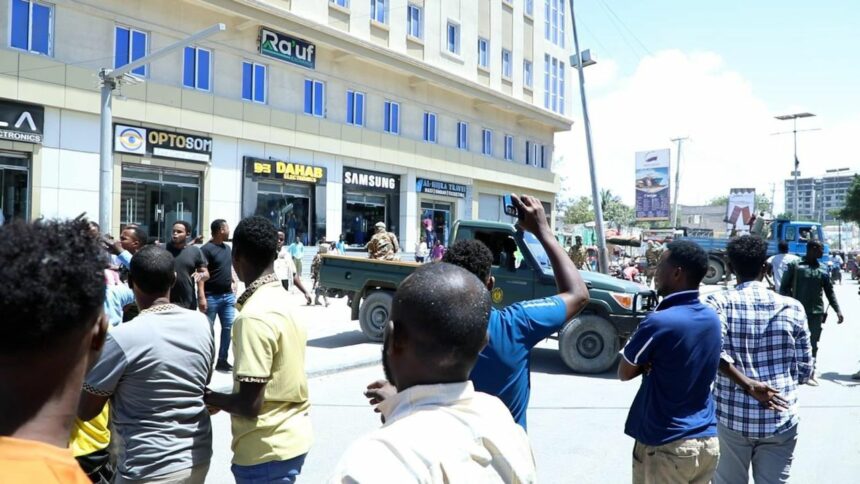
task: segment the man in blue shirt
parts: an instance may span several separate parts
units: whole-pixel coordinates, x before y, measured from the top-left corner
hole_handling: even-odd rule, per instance
[[[717,374],[721,350],[721,323],[715,311],[700,301],[698,287],[707,270],[707,254],[696,244],[685,240],[669,243],[661,256],[654,275],[657,292],[664,298],[656,310],[642,322],[623,350],[618,370],[619,379],[626,381],[642,374],[642,383],[630,409],[624,432],[636,440],[633,453],[633,483],[708,483],[713,476],[719,457],[715,410],[710,388]]]
[[[476,390],[498,397],[509,409],[515,421],[525,429],[527,425],[526,415],[530,394],[530,351],[539,342],[556,332],[588,304],[589,296],[587,287],[574,264],[555,239],[547,221],[541,202],[533,197],[511,195],[518,209],[518,227],[534,234],[546,251],[554,272],[559,294],[554,297],[516,303],[500,310],[492,308],[488,328],[489,343],[481,352],[470,376]],[[451,246],[442,261],[462,267],[473,273],[492,291],[494,283],[492,272],[493,255],[484,243],[476,240],[461,240]],[[386,398],[386,381],[371,383],[366,394],[374,405]]]

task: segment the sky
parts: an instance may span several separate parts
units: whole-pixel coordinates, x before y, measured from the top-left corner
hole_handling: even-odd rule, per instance
[[[679,203],[702,204],[735,188],[753,188],[770,196],[775,193],[777,214],[784,209],[783,185],[793,166],[792,134],[772,135],[793,129],[790,121],[776,121],[773,116],[801,112],[813,112],[817,117],[799,120],[798,132],[798,154],[801,176],[820,176],[828,169],[847,167],[860,172],[860,27],[860,2],[852,0],[756,0],[724,0],[719,2],[667,0],[575,0],[575,11],[581,49],[589,48],[599,61],[585,69],[585,81],[599,186],[619,195],[628,205],[634,202],[634,152],[670,148],[674,171],[677,154],[672,138],[689,137],[682,145]],[[590,183],[577,75],[573,70],[571,88],[573,129],[556,135],[555,170],[561,177],[564,196],[590,195]]]

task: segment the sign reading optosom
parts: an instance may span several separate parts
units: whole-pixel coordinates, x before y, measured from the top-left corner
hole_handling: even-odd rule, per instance
[[[207,162],[211,162],[212,148],[212,138],[151,128],[145,128],[115,124],[115,131],[114,150],[118,152],[136,154],[144,156],[148,155],[174,159]]]
[[[297,163],[283,161],[262,159],[248,156],[244,157],[246,169],[246,174],[254,178],[279,179],[287,181],[296,181],[310,183],[324,183],[326,170],[324,167],[315,166]]]
[[[311,69],[315,69],[315,45],[307,41],[265,28],[261,27],[259,39],[261,55],[287,62]]]

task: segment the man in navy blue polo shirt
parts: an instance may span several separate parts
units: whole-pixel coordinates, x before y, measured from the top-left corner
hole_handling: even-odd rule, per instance
[[[642,374],[642,383],[630,409],[624,432],[636,440],[633,453],[633,483],[709,483],[719,460],[719,443],[717,437],[715,407],[711,394],[711,386],[717,374],[721,350],[721,323],[715,311],[700,301],[698,288],[707,270],[707,255],[697,244],[687,241],[677,241],[669,244],[661,256],[656,269],[655,280],[658,293],[664,298],[656,310],[642,322],[623,350],[618,372],[619,378],[624,382]]]

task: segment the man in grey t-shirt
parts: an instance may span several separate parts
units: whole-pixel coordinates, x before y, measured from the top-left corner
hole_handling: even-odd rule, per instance
[[[800,258],[792,254],[788,254],[789,248],[788,243],[781,239],[778,244],[778,254],[769,258],[767,261],[768,266],[768,274],[773,277],[773,283],[775,291],[779,294],[780,288],[780,283],[783,275],[789,265],[800,261]]]
[[[130,280],[141,312],[136,318],[111,330],[99,359],[86,377],[78,411],[80,419],[88,420],[99,412],[106,401],[110,400],[112,422],[119,441],[117,483],[157,478],[161,481],[204,482],[212,453],[211,419],[203,401],[203,392],[210,379],[214,356],[214,341],[209,323],[205,315],[170,304],[170,289],[175,280],[173,257],[163,249],[150,246],[137,253],[130,264]]]

